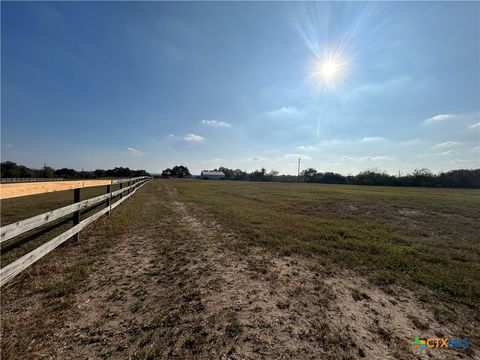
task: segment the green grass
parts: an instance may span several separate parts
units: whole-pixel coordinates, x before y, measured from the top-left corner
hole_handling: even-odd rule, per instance
[[[383,286],[396,284],[417,290],[424,289],[445,300],[458,302],[478,308],[480,295],[480,245],[478,238],[480,231],[480,190],[356,186],[309,184],[292,184],[216,181],[174,180],[169,183],[177,188],[182,200],[197,205],[197,209],[235,231],[250,245],[262,245],[286,255],[298,253],[317,257],[319,263],[329,269],[352,269],[366,275],[376,284]]]

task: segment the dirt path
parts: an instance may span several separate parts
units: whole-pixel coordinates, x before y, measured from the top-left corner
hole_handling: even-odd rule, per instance
[[[433,316],[407,292],[393,296],[372,287],[362,278],[348,274],[331,276],[316,265],[314,260],[296,256],[280,257],[261,248],[248,247],[233,234],[213,221],[197,214],[180,201],[175,189],[165,182],[158,182],[144,205],[148,212],[141,214],[143,221],[135,236],[121,236],[74,297],[72,310],[54,336],[55,341],[39,342],[34,348],[35,357],[70,359],[118,358],[149,359],[161,358],[240,359],[280,358],[311,359],[342,359],[353,358],[384,359],[417,358],[408,341],[417,335],[448,333],[446,328],[435,321]],[[442,352],[439,357],[447,358],[452,353]]]

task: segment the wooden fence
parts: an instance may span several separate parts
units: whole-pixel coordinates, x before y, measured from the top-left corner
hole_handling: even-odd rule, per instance
[[[8,183],[27,182],[36,182],[55,181],[61,181],[65,179],[61,178],[0,178],[0,182],[3,183]]]
[[[73,213],[73,227],[52,239],[11,263],[0,270],[0,287],[6,283],[26,268],[34,263],[64,242],[73,236],[77,236],[80,231],[103,215],[108,213],[131,196],[151,178],[149,176],[125,179],[103,180],[61,181],[7,184],[0,184],[0,199],[5,199],[57,191],[74,190],[74,203],[69,205],[1,227],[0,232],[0,246],[25,233],[62,218]],[[107,186],[107,193],[99,196],[80,201],[80,192],[82,188],[100,186]],[[81,212],[103,202],[108,206],[85,219],[81,221]],[[120,184],[120,190],[112,191],[112,185]],[[112,203],[112,199],[120,195],[120,200]]]

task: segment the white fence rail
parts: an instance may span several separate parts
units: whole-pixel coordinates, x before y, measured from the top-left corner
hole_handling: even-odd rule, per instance
[[[151,177],[139,177],[137,178],[111,180],[110,184],[120,184],[120,189],[115,191],[111,191],[111,185],[107,185],[107,193],[96,197],[80,201],[80,188],[74,189],[74,203],[9,225],[0,228],[0,246],[6,243],[10,240],[25,233],[74,213],[73,227],[52,239],[6,266],[0,269],[0,287],[2,286],[26,268],[34,263],[74,235],[78,235],[80,231],[103,215],[109,212],[131,196],[148,181]],[[87,218],[80,222],[81,211],[103,202],[107,202],[107,207]],[[119,200],[112,204],[111,199],[121,195]],[[128,183],[129,186],[123,187],[123,183]],[[91,185],[85,185],[86,188]]]

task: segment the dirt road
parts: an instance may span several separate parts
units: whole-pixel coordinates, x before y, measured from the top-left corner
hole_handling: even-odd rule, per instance
[[[116,226],[116,221],[123,221],[122,232],[117,233],[110,244],[98,252],[98,259],[88,268],[93,270],[77,282],[72,290],[53,298],[44,288],[51,289],[48,280],[35,286],[27,284],[26,275],[2,293],[2,340],[3,358],[39,358],[72,359],[120,358],[145,359],[167,358],[184,359],[194,358],[205,359],[227,358],[236,359],[284,358],[307,359],[340,359],[355,358],[382,359],[418,358],[410,343],[411,339],[425,333],[448,333],[449,329],[435,321],[433,315],[405,291],[395,294],[387,294],[356,275],[348,273],[331,275],[320,267],[315,260],[299,256],[279,256],[259,247],[248,246],[228,229],[223,228],[212,219],[181,202],[175,188],[167,182],[153,182],[145,186],[123,209],[99,226]],[[88,234],[90,245],[68,245],[52,256],[51,261],[59,261],[57,271],[69,272],[87,251],[83,246],[89,246],[103,234]],[[450,352],[435,354],[437,358],[449,358]],[[59,276],[49,269],[45,278]],[[38,329],[31,334],[24,334],[28,328]]]

